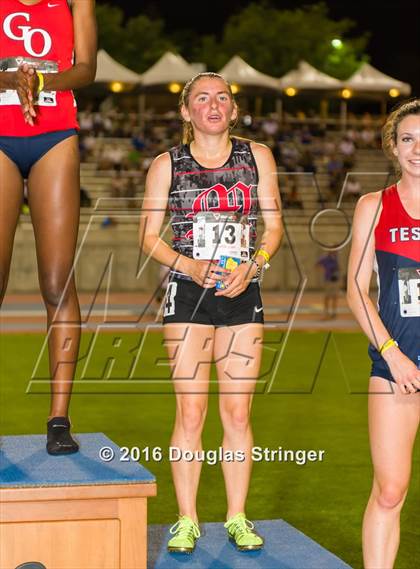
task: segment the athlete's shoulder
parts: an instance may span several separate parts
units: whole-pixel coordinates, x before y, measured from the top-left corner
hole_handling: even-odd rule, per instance
[[[171,159],[169,151],[162,153],[155,157],[151,163],[149,168],[149,172],[153,173],[158,172],[162,173],[166,172],[171,169]]]
[[[381,207],[382,199],[382,190],[374,192],[370,192],[360,197],[356,205],[354,216],[354,220],[370,218],[378,212]]]
[[[149,167],[146,180],[146,190],[151,187],[155,196],[157,192],[163,191],[165,195],[170,186],[171,174],[171,160],[169,152],[165,152],[155,157]]]
[[[264,171],[270,171],[268,172],[276,171],[277,169],[271,148],[265,144],[253,141],[251,143],[251,150],[258,168],[260,174]]]
[[[250,138],[246,138],[243,136],[236,136],[236,135],[231,137],[234,142],[235,142],[236,148],[245,147],[251,150],[255,155],[255,152],[261,152],[260,148],[266,148],[269,152],[270,150],[267,145],[260,142],[256,142]]]
[[[258,142],[254,141],[250,141],[250,145],[251,149],[255,156],[267,157],[272,156],[272,152],[269,146],[263,143]]]

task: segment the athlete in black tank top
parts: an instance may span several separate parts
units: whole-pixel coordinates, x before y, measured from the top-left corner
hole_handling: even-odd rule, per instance
[[[251,147],[252,142],[232,137],[232,152],[224,165],[218,168],[207,168],[198,163],[191,154],[189,144],[183,144],[170,150],[172,169],[172,180],[168,202],[170,212],[173,235],[172,245],[174,250],[188,257],[193,257],[193,218],[199,212],[220,212],[233,215],[239,218],[245,215],[251,227],[249,248],[251,255],[255,252],[255,245],[257,234],[258,197],[257,195],[258,173]]]
[[[263,267],[279,247],[282,235],[281,210],[275,163],[270,150],[263,145],[230,136],[230,126],[237,116],[237,109],[229,84],[218,74],[206,73],[197,76],[187,83],[181,97],[181,111],[184,121],[184,143],[155,159],[148,173],[140,233],[144,250],[172,270],[164,307],[164,334],[172,366],[172,377],[177,397],[176,419],[171,445],[196,457],[202,448],[201,437],[207,406],[210,363],[215,360],[220,388],[220,413],[224,431],[222,465],[227,493],[227,532],[238,548],[245,550],[260,549],[264,542],[245,517],[245,504],[250,480],[252,437],[250,418],[251,401],[259,373],[263,331],[263,310],[258,279]],[[180,518],[171,531],[173,535],[168,544],[169,551],[191,553],[200,534],[197,518],[196,501],[201,461],[183,459],[172,464]],[[169,207],[173,232],[172,247],[162,240],[160,234],[167,207]],[[260,212],[264,225],[264,232],[257,248],[257,217]],[[237,458],[229,460],[229,453]]]

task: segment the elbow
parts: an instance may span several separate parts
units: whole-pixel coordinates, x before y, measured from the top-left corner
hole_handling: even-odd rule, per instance
[[[96,64],[95,66],[89,67],[86,72],[86,75],[84,79],[84,85],[82,86],[87,86],[91,84],[95,81],[96,75]]]
[[[144,253],[149,254],[150,254],[153,249],[154,246],[156,241],[156,236],[148,234],[144,234],[146,235],[140,235],[139,244]]]
[[[355,303],[357,297],[358,295],[360,299],[360,294],[358,294],[357,286],[353,283],[347,282],[346,299],[348,305],[351,310],[353,311],[353,307]]]
[[[97,65],[96,67],[96,61],[91,63],[79,63],[78,66],[84,72],[80,74],[80,78],[78,86],[79,88],[88,86],[94,82],[96,75]]]
[[[360,306],[365,305],[368,298],[368,294],[366,290],[362,290],[354,283],[348,285],[346,296],[347,303],[350,309],[354,313],[356,313]]]

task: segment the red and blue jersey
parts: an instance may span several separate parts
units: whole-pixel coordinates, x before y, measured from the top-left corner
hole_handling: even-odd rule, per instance
[[[397,185],[393,185],[382,191],[382,209],[378,223],[375,229],[375,268],[378,280],[378,303],[379,315],[389,333],[398,343],[402,352],[408,356],[417,365],[420,354],[420,219],[416,219],[410,216],[403,206],[398,191]],[[370,345],[369,354],[375,362],[381,357],[374,347]]]
[[[14,71],[25,62],[44,73],[63,72],[73,66],[74,52],[74,39],[72,14],[67,0],[40,0],[37,4],[27,5],[18,0],[0,0],[0,72]],[[31,136],[53,131],[77,128],[76,105],[72,91],[41,91],[36,107],[37,116],[33,127],[25,123],[16,91],[6,90],[0,92],[0,136]]]

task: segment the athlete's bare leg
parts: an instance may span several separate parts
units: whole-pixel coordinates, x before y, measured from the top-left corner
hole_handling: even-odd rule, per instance
[[[2,302],[6,291],[9,273],[12,254],[14,237],[23,199],[23,179],[15,163],[8,158],[1,150],[0,152],[0,306]]]
[[[78,233],[80,204],[79,164],[78,140],[77,136],[71,136],[53,147],[32,167],[28,180],[28,196],[35,237],[40,287],[47,311],[49,356],[52,396],[51,400],[50,417],[59,416],[67,416],[80,339],[80,310],[72,271]]]
[[[172,367],[172,376],[176,397],[176,415],[174,428],[171,440],[171,446],[190,451],[202,451],[201,435],[207,411],[210,368],[213,355],[214,327],[205,325],[193,324],[165,324],[164,329],[165,341]],[[180,515],[187,515],[197,522],[196,500],[202,463],[196,460],[189,462],[182,460],[178,462],[171,462],[172,472]]]
[[[224,430],[223,447],[224,451],[243,451],[246,457],[244,462],[234,461],[230,462],[224,461],[222,465],[227,495],[227,519],[241,512],[245,512],[245,504],[248,491],[252,467],[251,452],[253,444],[253,438],[250,420],[252,400],[256,382],[259,374],[262,350],[263,324],[246,324],[237,326],[221,327],[216,330],[214,351],[219,383],[219,405],[221,418]]]
[[[409,485],[414,441],[420,420],[420,394],[403,395],[395,384],[390,385],[388,381],[374,376],[370,380],[369,409],[369,426],[371,450],[374,469],[374,479],[371,495],[364,515],[363,532],[364,569],[392,569],[398,550],[400,534],[400,514]]]

